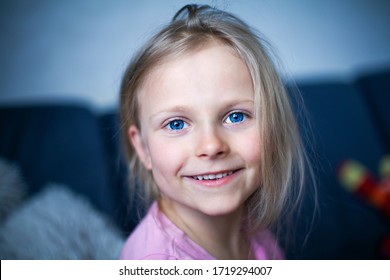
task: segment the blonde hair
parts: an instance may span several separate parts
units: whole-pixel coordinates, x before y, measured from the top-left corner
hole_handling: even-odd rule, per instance
[[[301,195],[304,183],[306,155],[302,145],[298,127],[282,82],[271,59],[268,44],[247,25],[242,21],[231,14],[207,6],[187,5],[177,12],[172,21],[148,41],[133,59],[125,72],[122,82],[120,96],[120,112],[125,146],[130,165],[130,173],[133,179],[130,185],[135,186],[134,179],[138,179],[141,184],[142,197],[149,203],[154,199],[158,199],[158,191],[155,185],[150,171],[145,170],[129,140],[127,130],[132,125],[140,126],[138,91],[147,77],[155,67],[162,64],[168,60],[184,53],[195,50],[214,40],[229,46],[235,50],[248,67],[252,79],[255,96],[256,111],[261,138],[260,143],[261,164],[260,177],[262,181],[257,190],[247,201],[247,226],[251,232],[271,226],[276,222],[289,202],[296,203]]]

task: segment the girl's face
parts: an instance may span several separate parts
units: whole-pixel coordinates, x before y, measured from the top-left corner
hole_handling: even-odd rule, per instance
[[[260,140],[254,105],[254,94],[251,78],[245,63],[228,47],[214,42],[201,49],[164,63],[152,72],[139,92],[140,116],[141,130],[133,125],[129,129],[129,136],[143,164],[152,171],[154,179],[162,194],[162,198],[178,211],[194,211],[212,216],[228,214],[240,209],[249,196],[259,187],[260,156],[259,152]]]

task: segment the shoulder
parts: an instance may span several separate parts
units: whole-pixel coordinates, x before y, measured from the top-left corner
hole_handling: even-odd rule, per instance
[[[277,240],[274,235],[270,230],[264,230],[252,237],[252,249],[257,259],[269,260],[276,259],[284,259],[284,254],[277,241]]]
[[[163,232],[161,221],[159,219],[158,207],[156,203],[154,203],[149,210],[146,216],[141,221],[125,242],[119,259],[154,259],[158,260],[165,259],[176,259],[172,254],[173,240]]]
[[[172,249],[170,249],[168,243],[161,242],[159,243],[150,239],[144,238],[138,238],[137,234],[132,235],[128,238],[123,247],[119,259],[124,260],[177,260],[178,258],[173,254]]]
[[[159,211],[157,203],[154,203],[149,210],[147,214],[126,241],[123,247],[119,259],[148,260],[168,260],[189,259],[193,259],[187,246],[183,246],[183,240],[185,240],[184,233],[177,228]]]

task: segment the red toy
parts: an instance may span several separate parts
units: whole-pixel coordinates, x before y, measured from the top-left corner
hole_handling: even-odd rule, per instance
[[[380,163],[379,170],[381,180],[379,180],[361,164],[359,162],[351,160],[344,161],[340,166],[338,170],[338,175],[339,179],[345,188],[351,192],[358,195],[382,212],[390,222],[390,155],[383,157]],[[386,259],[390,259],[390,236],[389,234],[382,243],[381,252],[382,257]]]

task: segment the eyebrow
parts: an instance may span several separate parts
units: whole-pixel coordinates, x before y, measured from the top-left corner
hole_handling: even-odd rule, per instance
[[[185,113],[191,111],[191,106],[189,105],[179,105],[171,107],[164,109],[150,116],[150,120],[152,120],[162,114]],[[226,102],[226,104],[222,104],[224,108],[228,108],[240,105],[240,104],[244,104],[249,103],[254,104],[255,101],[251,99],[248,99],[244,100],[234,100]]]
[[[162,114],[169,113],[182,113],[187,112],[191,109],[190,108],[189,106],[185,106],[179,105],[181,106],[176,106],[170,107],[166,109],[164,109],[150,116],[150,119],[153,119],[157,117]]]

